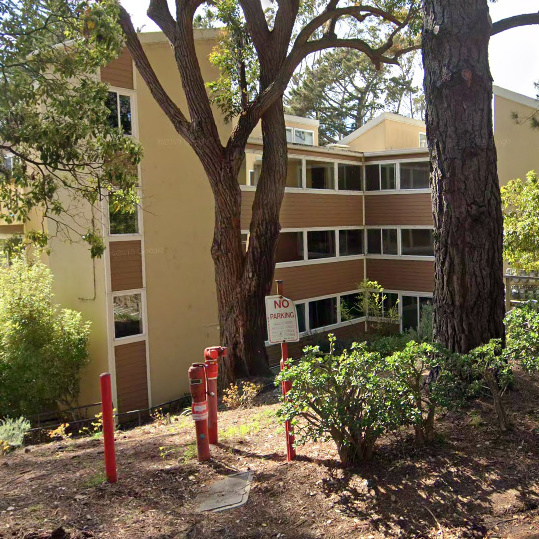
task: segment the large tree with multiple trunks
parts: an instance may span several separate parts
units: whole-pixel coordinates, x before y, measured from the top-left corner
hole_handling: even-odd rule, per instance
[[[466,352],[494,338],[504,338],[503,227],[502,209],[497,169],[497,157],[493,134],[492,83],[488,57],[489,40],[491,36],[515,27],[539,23],[539,13],[524,14],[492,23],[489,13],[488,0],[423,0],[423,22],[422,41],[428,142],[432,169],[431,177],[435,238],[435,336],[440,343],[457,352]]]
[[[153,96],[178,133],[188,142],[202,163],[215,198],[215,228],[211,252],[214,263],[222,344],[228,347],[229,357],[222,371],[221,383],[226,384],[234,378],[234,372],[249,376],[268,372],[268,360],[264,345],[265,325],[264,297],[270,292],[275,264],[275,252],[280,229],[279,216],[285,190],[287,163],[287,147],[283,108],[283,94],[296,69],[312,53],[334,48],[352,48],[365,55],[377,66],[398,63],[398,58],[416,46],[415,37],[419,12],[418,2],[414,0],[397,0],[377,1],[367,4],[344,0],[278,0],[265,10],[261,0],[218,0],[210,3],[218,9],[218,17],[228,25],[224,37],[229,53],[218,61],[224,75],[213,86],[213,95],[226,113],[238,119],[226,144],[221,144],[206,82],[203,78],[196,52],[193,21],[199,8],[207,3],[202,0],[176,0],[173,14],[165,0],[150,0],[148,15],[158,25],[170,42],[187,102],[187,111],[181,110],[164,89],[146,55],[126,10],[122,8],[120,21],[126,37],[126,43],[138,70]],[[241,193],[238,177],[249,135],[261,120],[264,142],[263,164],[253,205],[249,244],[246,253],[241,240]],[[372,23],[379,26],[377,37],[371,41],[368,28]],[[357,27],[352,38],[349,30],[351,25]]]

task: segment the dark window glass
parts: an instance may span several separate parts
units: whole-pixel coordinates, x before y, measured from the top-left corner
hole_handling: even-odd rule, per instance
[[[143,334],[142,319],[142,301],[140,293],[132,295],[118,296],[113,298],[115,335],[115,338],[118,338]]]
[[[387,313],[392,308],[397,306],[398,302],[398,294],[394,293],[385,293],[385,291],[383,295],[385,299],[383,301],[383,307],[384,313]]]
[[[396,229],[382,229],[383,255],[398,255],[397,231]]]
[[[278,239],[276,255],[276,262],[286,262],[299,261],[304,259],[303,240],[303,233],[299,232],[286,232],[280,234]]]
[[[118,121],[118,101],[116,92],[108,92],[107,100],[106,105],[110,112],[108,117],[109,125],[113,128],[119,128]]]
[[[336,298],[330,298],[321,300],[309,302],[309,313],[310,329],[315,329],[331,325],[337,322]]]
[[[119,96],[120,108],[120,121],[122,129],[124,134],[128,135],[132,135],[132,129],[131,106],[131,100],[129,96],[121,95]]]
[[[359,165],[354,165],[338,164],[338,172],[339,190],[347,190],[362,191],[362,167]]]
[[[380,166],[381,170],[381,190],[387,190],[396,189],[396,176],[395,171],[396,169],[395,164],[384,164]]]
[[[339,233],[339,250],[340,256],[346,256],[359,255],[363,254],[363,230],[341,230]]]
[[[373,191],[380,190],[380,165],[366,165],[366,191]]]
[[[433,245],[433,231],[430,229],[402,229],[402,255],[429,256],[434,256]]]
[[[299,304],[297,305],[296,306],[296,312],[298,323],[298,327],[300,334],[306,331],[305,305],[306,304]]]
[[[335,235],[334,231],[309,231],[307,240],[308,246],[308,259],[316,259],[336,256],[335,243]]]
[[[420,311],[424,306],[428,305],[432,305],[433,299],[429,297],[420,297],[419,300]]]
[[[248,234],[244,233],[241,234],[242,247],[245,253],[246,251],[247,253],[248,245]]]
[[[134,207],[132,211],[122,211],[116,207],[112,197],[109,197],[109,210],[110,232],[111,235],[133,234],[138,234],[139,230],[138,225],[138,214],[136,206]]]
[[[402,321],[403,331],[412,328],[417,329],[418,323],[418,297],[404,296],[402,298]]]
[[[334,189],[334,163],[327,163],[311,161],[307,161],[307,188],[318,189]]]
[[[400,175],[401,189],[422,189],[429,188],[429,181],[430,167],[429,162],[417,162],[413,163],[400,163]]]
[[[363,298],[362,294],[356,293],[341,296],[341,321],[345,322],[346,321],[353,320],[364,316],[364,309]]]
[[[367,252],[370,254],[382,254],[381,231],[380,229],[367,229]]]

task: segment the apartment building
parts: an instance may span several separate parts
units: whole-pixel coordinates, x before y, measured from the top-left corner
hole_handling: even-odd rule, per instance
[[[103,258],[92,260],[86,246],[53,241],[51,254],[45,258],[54,273],[56,302],[79,311],[92,323],[90,363],[83,376],[80,403],[98,402],[99,373],[111,371],[114,401],[120,412],[146,408],[180,397],[188,390],[187,370],[192,362],[201,360],[204,347],[220,343],[213,264],[210,253],[214,221],[213,196],[203,170],[193,151],[179,136],[154,101],[127,52],[98,74],[110,87],[109,102],[111,121],[142,142],[145,154],[139,171],[142,206],[129,217],[108,212],[106,200],[99,215],[89,207],[81,208],[87,219],[101,219],[107,250]],[[278,245],[275,278],[284,280],[285,294],[296,302],[302,340],[290,349],[296,355],[311,335],[333,333],[342,338],[359,337],[366,331],[365,315],[354,308],[358,285],[366,278],[379,282],[385,289],[388,307],[398,305],[402,329],[417,326],[421,306],[432,297],[434,265],[428,155],[424,122],[384,113],[335,145],[318,147],[318,121],[287,115],[286,121],[289,150],[287,185],[281,213],[282,230]],[[537,106],[534,100],[497,88],[495,98],[495,125],[500,161],[500,178],[503,183],[536,167],[538,134],[510,119],[513,111],[528,115]],[[144,48],[163,86],[181,107],[186,108],[171,49],[162,33],[145,33],[140,35]],[[249,140],[246,158],[238,179],[242,193],[242,232],[247,246],[251,211],[263,152],[260,128]],[[217,72],[207,59],[215,43],[215,30],[198,30],[195,41],[205,80],[215,80]],[[24,225],[0,225],[0,240],[33,226],[31,222]],[[224,142],[232,127],[219,118],[218,128]],[[272,364],[279,360],[280,347],[267,345]]]

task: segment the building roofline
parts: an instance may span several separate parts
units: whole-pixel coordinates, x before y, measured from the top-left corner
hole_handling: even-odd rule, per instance
[[[307,125],[311,125],[317,127],[321,124],[320,123],[319,120],[287,114],[284,115],[285,120],[286,120]]]
[[[358,129],[337,142],[340,144],[348,144],[360,136],[369,131],[386,120],[412,125],[420,126],[424,126],[425,124],[422,120],[418,120],[393,113],[384,112],[368,122]]]
[[[518,93],[499,86],[493,85],[493,92],[495,96],[501,97],[534,109],[539,109],[539,100]]]
[[[169,43],[168,39],[163,32],[159,31],[155,31],[151,32],[139,32],[138,36],[142,44],[159,43]],[[218,28],[214,28],[210,29],[194,29],[194,36],[195,40],[213,40],[218,36],[222,29]]]

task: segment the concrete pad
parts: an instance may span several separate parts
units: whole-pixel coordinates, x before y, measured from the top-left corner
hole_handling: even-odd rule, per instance
[[[253,475],[253,471],[247,471],[230,475],[221,480],[214,483],[207,494],[199,496],[199,504],[196,508],[197,513],[206,511],[219,512],[243,506],[248,500]]]

